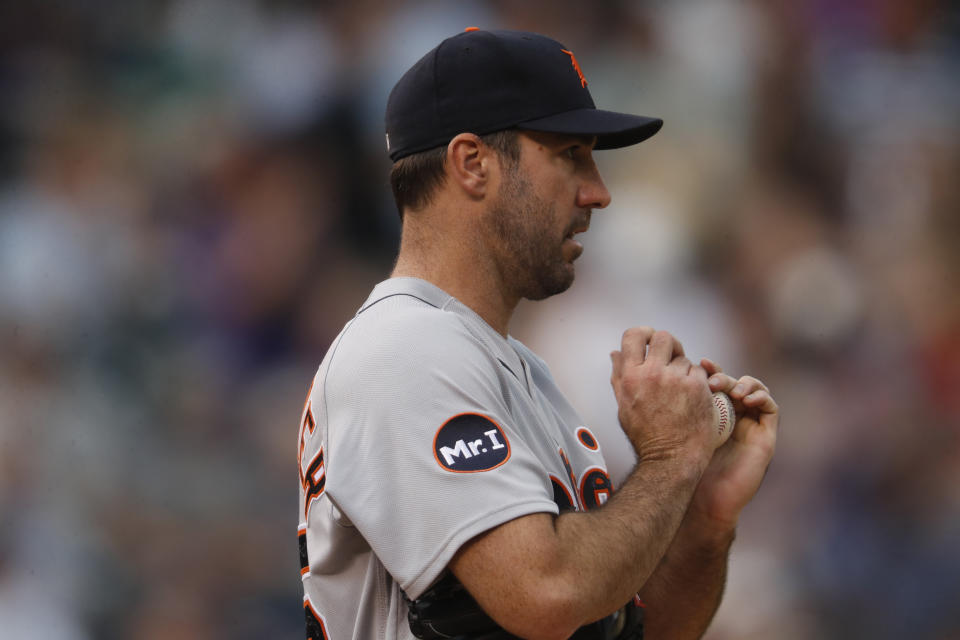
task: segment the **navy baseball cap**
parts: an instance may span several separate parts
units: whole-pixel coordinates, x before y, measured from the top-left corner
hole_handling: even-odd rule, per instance
[[[559,42],[539,34],[506,30],[488,31],[470,28],[464,32],[444,40],[409,69],[391,90],[386,109],[386,134],[388,155],[395,161],[414,153],[447,144],[457,133],[468,132],[481,135],[505,129],[516,128],[547,132],[597,136],[596,149],[613,149],[638,143],[656,134],[664,122],[660,119],[597,109],[587,87],[587,82],[573,53]]]

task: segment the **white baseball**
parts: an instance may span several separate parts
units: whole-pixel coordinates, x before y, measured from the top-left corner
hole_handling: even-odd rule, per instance
[[[720,392],[714,392],[713,398],[716,409],[716,419],[715,423],[718,437],[717,447],[721,446],[730,437],[735,425],[736,417],[732,401],[726,393]]]

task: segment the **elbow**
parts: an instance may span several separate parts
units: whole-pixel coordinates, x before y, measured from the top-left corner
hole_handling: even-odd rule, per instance
[[[527,597],[522,599],[525,604],[516,608],[508,620],[498,621],[510,633],[527,640],[565,640],[571,637],[579,627],[587,622],[581,615],[582,597],[574,588],[566,588],[555,581],[529,593]]]

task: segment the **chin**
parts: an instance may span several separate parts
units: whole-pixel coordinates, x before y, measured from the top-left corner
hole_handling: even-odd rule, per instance
[[[566,269],[562,273],[553,273],[552,277],[543,279],[536,283],[536,286],[530,287],[528,294],[523,297],[529,300],[534,301],[542,300],[564,292],[573,284],[575,277],[574,269],[572,264],[568,264]]]

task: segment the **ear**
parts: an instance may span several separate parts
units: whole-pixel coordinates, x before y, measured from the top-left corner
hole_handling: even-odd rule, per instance
[[[457,185],[470,197],[476,199],[482,199],[486,194],[490,183],[492,164],[495,159],[495,155],[490,148],[483,144],[478,135],[470,133],[461,133],[454,137],[448,145],[446,158],[447,172],[453,183]]]

